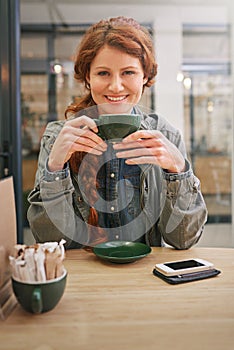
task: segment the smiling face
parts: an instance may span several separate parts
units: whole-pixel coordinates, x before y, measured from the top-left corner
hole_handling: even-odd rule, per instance
[[[90,66],[90,73],[86,80],[90,83],[90,88],[93,99],[98,106],[101,113],[126,113],[131,111],[132,107],[138,103],[142,95],[143,85],[147,82],[147,78],[145,77],[141,63],[138,58],[137,58],[110,46],[104,46],[96,55]]]

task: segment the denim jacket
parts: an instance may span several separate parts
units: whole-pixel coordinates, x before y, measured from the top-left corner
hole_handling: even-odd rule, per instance
[[[185,172],[177,174],[168,173],[156,165],[148,164],[142,165],[134,181],[134,171],[130,171],[130,181],[126,181],[125,194],[126,198],[130,197],[135,200],[138,193],[140,206],[136,207],[133,214],[134,205],[129,206],[130,214],[135,219],[126,223],[124,235],[120,233],[119,228],[112,224],[110,239],[133,240],[141,240],[152,246],[160,246],[166,243],[177,249],[188,249],[198,241],[203,231],[204,225],[207,219],[207,209],[200,188],[200,182],[194,174],[186,157],[186,151],[179,131],[175,128],[164,118],[156,114],[147,115],[141,112],[142,116],[141,129],[152,130],[159,130],[178,148],[185,158],[186,164]],[[88,243],[87,222],[90,208],[80,188],[78,177],[71,173],[68,167],[61,171],[51,174],[46,167],[46,162],[53,144],[65,121],[49,122],[42,138],[34,189],[30,193],[28,197],[30,205],[28,211],[28,220],[33,234],[37,242],[52,241],[65,238],[67,248],[75,248],[84,246]],[[144,232],[144,237],[139,237],[138,232]],[[111,207],[113,198],[108,198]],[[106,184],[101,185],[101,190],[105,188]],[[134,191],[135,186],[139,191]],[[129,199],[129,204],[134,202]]]

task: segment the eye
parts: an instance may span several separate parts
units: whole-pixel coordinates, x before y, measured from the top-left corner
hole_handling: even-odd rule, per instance
[[[125,75],[134,75],[135,73],[136,72],[131,70],[127,70],[122,73]]]
[[[102,76],[106,76],[110,74],[106,71],[101,71],[97,73],[99,74],[97,75]]]

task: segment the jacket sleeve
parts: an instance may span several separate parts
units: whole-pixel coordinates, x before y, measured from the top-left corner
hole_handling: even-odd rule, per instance
[[[190,171],[190,175],[184,179],[171,181],[163,179],[162,196],[163,200],[162,211],[157,225],[163,239],[166,243],[178,249],[187,249],[197,243],[203,231],[204,225],[207,219],[207,211],[200,187],[200,181]]]
[[[203,231],[205,222],[207,221],[207,208],[201,192],[200,181],[194,174],[186,154],[185,146],[179,131],[178,130],[170,136],[171,140],[178,148],[185,158],[186,166],[185,172],[180,174],[174,174],[168,173],[162,170],[163,175],[162,186],[162,211],[158,223],[158,228],[164,241],[170,245],[178,249],[187,249],[197,243]]]
[[[187,249],[197,243],[203,231],[207,218],[207,210],[205,202],[201,192],[200,183],[199,179],[194,174],[187,157],[185,146],[179,131],[164,122],[163,126],[159,128],[171,142],[175,144],[185,158],[186,164],[186,168],[185,172],[178,174],[168,173],[161,168],[161,183],[159,186],[161,190],[160,201],[160,214],[154,228],[149,235],[148,240],[153,246],[158,241],[157,236],[159,234],[164,242],[178,249]]]
[[[59,129],[61,129],[59,125],[53,125],[51,122],[48,126],[42,138],[40,151],[38,159],[38,167],[36,175],[34,189],[29,193],[28,200],[30,205],[27,214],[27,216],[31,230],[35,238],[36,242],[57,241],[63,238],[66,240],[66,248],[78,248],[82,246],[79,242],[81,240],[85,241],[84,237],[80,239],[79,234],[80,231],[84,235],[85,227],[77,231],[77,226],[84,224],[82,220],[74,213],[73,202],[74,187],[71,180],[70,173],[65,178],[54,181],[46,181],[44,173],[45,173],[45,165],[51,148],[54,142]]]

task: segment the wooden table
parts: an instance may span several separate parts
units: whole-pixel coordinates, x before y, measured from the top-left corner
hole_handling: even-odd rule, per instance
[[[0,349],[59,350],[77,349],[82,350],[103,350],[108,349],[117,350],[165,350],[170,349],[177,350],[234,350],[234,249],[217,248],[195,248],[185,251],[178,251],[168,248],[154,248],[151,254],[143,259],[133,263],[121,265],[103,262],[91,253],[81,250],[67,251],[65,263],[68,273],[67,287],[63,297],[55,309],[47,313],[39,315],[32,315],[25,312],[18,305],[6,321],[0,324]],[[195,257],[207,259],[223,272],[218,276],[210,279],[179,285],[169,285],[152,274],[154,263]]]

